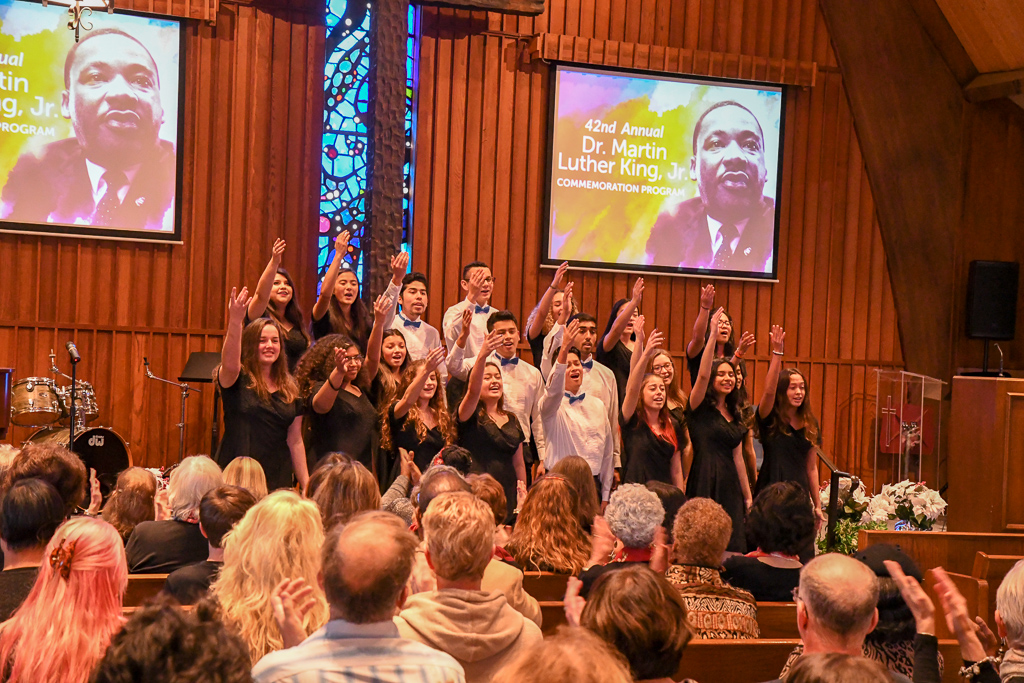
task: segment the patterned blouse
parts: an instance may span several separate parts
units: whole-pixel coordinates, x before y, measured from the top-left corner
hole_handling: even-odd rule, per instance
[[[722,580],[718,569],[692,565],[671,565],[665,576],[678,590],[686,606],[690,626],[697,638],[706,639],[757,639],[760,635],[757,619],[757,606],[753,595],[748,591],[732,587]]]

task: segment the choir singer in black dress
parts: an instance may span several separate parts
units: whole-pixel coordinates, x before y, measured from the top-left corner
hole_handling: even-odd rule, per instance
[[[309,479],[302,435],[302,403],[295,380],[288,371],[287,361],[282,349],[283,332],[277,322],[268,318],[258,318],[243,328],[243,322],[250,300],[246,287],[240,293],[233,287],[228,304],[229,321],[221,353],[221,363],[215,372],[216,382],[222,398],[224,410],[224,436],[218,448],[217,461],[222,468],[235,458],[245,456],[256,459],[264,469],[269,490],[293,487],[293,476],[303,488]]]

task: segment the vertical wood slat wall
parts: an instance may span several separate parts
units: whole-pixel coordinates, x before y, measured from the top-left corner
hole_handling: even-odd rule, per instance
[[[550,66],[525,59],[530,38],[537,33],[563,34],[665,46],[818,62],[817,86],[787,89],[784,161],[780,190],[781,216],[779,283],[717,282],[718,300],[735,318],[737,331],[753,330],[760,340],[748,362],[755,397],[768,365],[767,332],[774,322],[787,330],[787,362],[808,373],[811,402],[822,423],[825,449],[841,467],[871,481],[875,381],[873,367],[901,368],[903,364],[894,306],[874,205],[843,85],[816,0],[549,0],[547,13],[535,18],[432,8],[422,9],[414,192],[413,267],[428,274],[431,303],[427,318],[438,328],[445,307],[458,300],[461,264],[477,258],[490,262],[496,281],[493,304],[514,311],[523,322],[547,285],[552,271],[538,268],[541,252]],[[701,279],[648,276],[642,312],[669,335],[670,352],[681,359],[696,315]],[[623,274],[572,272],[583,310],[596,314],[603,324],[615,299],[626,297],[634,277]]]
[[[226,319],[226,298],[231,286],[254,288],[277,235],[288,241],[284,264],[290,270],[307,313],[314,293],[323,95],[324,31],[322,13],[259,9],[221,2],[216,24],[187,22],[186,66],[183,198],[183,246],[0,234],[0,367],[15,366],[17,378],[48,375],[48,350],[55,349],[60,367],[69,372],[64,342],[75,339],[82,354],[78,377],[93,383],[99,400],[99,424],[111,427],[131,443],[134,462],[152,467],[177,461],[180,396],[178,389],[143,378],[143,358],[148,356],[154,374],[175,379],[192,351],[219,351]],[[203,384],[201,394],[188,399],[186,454],[209,452],[213,401],[212,384]],[[14,427],[8,440],[19,444],[31,430]]]

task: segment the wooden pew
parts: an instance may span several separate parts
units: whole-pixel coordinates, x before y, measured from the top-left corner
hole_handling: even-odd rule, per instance
[[[937,567],[943,567],[948,571],[966,575],[972,575],[976,554],[980,551],[993,555],[1013,555],[1024,556],[1024,534],[912,531],[860,530],[858,547],[862,550],[870,546],[885,543],[897,545],[918,564],[923,571]]]
[[[761,639],[791,639],[800,637],[797,627],[796,618],[796,603],[790,602],[757,602],[757,619],[760,630]]]
[[[947,572],[950,578],[966,599],[968,613],[971,617],[980,616],[991,626],[995,626],[989,620],[991,614],[988,610],[989,585],[986,581],[962,574]],[[954,634],[949,631],[942,613],[941,605],[935,590],[935,574],[932,568],[925,572],[923,587],[927,595],[931,598],[936,611],[936,635],[940,640],[956,638]]]
[[[523,587],[527,593],[539,601],[560,601],[564,600],[567,582],[570,576],[562,574],[556,574],[548,572],[524,571]]]
[[[1016,563],[1024,558],[1020,555],[992,555],[978,550],[976,554],[971,576],[977,579],[984,580],[988,583],[988,614],[993,620],[996,607],[996,600],[998,588],[1009,571]],[[994,623],[989,625],[994,628]]]
[[[563,601],[539,601],[542,614],[542,631],[545,636],[549,635],[553,635],[559,626],[567,624],[567,620],[565,614]]]
[[[123,606],[130,607],[140,606],[161,592],[168,574],[129,574],[127,586],[123,602]]]

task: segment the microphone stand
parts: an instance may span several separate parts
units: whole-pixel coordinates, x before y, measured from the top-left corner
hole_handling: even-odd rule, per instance
[[[75,446],[75,442],[77,423],[77,407],[76,403],[77,389],[77,369],[78,361],[72,356],[70,360],[71,364],[70,423],[69,448],[72,452],[76,452]]]
[[[148,358],[144,356],[145,373],[145,377],[174,386],[179,388],[181,392],[181,405],[180,422],[176,425],[179,429],[179,464],[183,459],[184,455],[185,443],[186,403],[189,393],[193,391],[201,394],[201,390],[193,387],[186,383],[180,383],[155,376],[150,370]]]
[[[818,457],[830,471],[829,500],[826,539],[826,551],[831,552],[835,544],[835,528],[838,520],[837,511],[840,478],[846,477],[851,479],[851,495],[860,484],[859,478],[851,474],[840,471],[827,455],[819,448],[814,447]]]

